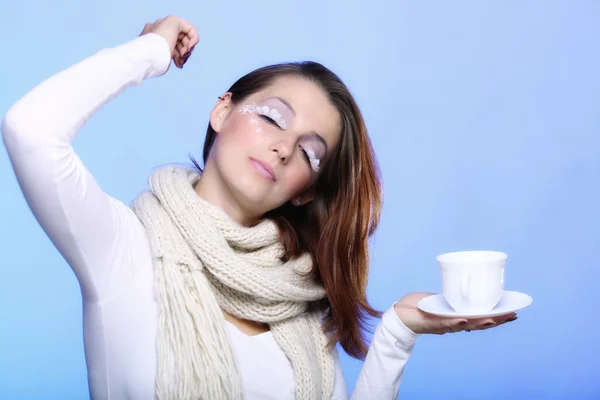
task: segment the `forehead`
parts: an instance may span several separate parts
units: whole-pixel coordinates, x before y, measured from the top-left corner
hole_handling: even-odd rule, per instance
[[[251,101],[258,103],[268,99],[269,104],[280,104],[281,108],[286,106],[274,98],[279,97],[293,108],[295,114],[290,128],[301,133],[309,133],[315,131],[325,139],[329,149],[333,149],[338,142],[341,130],[340,115],[336,108],[329,100],[326,92],[314,82],[304,78],[287,76],[278,78],[269,86],[251,96]]]

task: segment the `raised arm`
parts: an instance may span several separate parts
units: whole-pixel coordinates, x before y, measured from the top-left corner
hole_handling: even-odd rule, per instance
[[[142,32],[141,36],[120,46],[103,50],[41,83],[10,108],[2,122],[3,139],[19,184],[27,202],[39,223],[74,271],[80,283],[84,297],[90,301],[96,301],[110,290],[114,290],[134,277],[137,271],[132,270],[134,263],[113,264],[128,251],[122,236],[133,237],[143,229],[129,208],[103,192],[72,148],[71,143],[77,132],[98,109],[129,87],[140,84],[143,80],[166,73],[173,57],[180,68],[187,58],[174,57],[175,47],[159,34]],[[189,54],[188,50],[179,45],[179,50]],[[118,279],[110,268],[118,269]],[[188,40],[190,47],[196,43]]]

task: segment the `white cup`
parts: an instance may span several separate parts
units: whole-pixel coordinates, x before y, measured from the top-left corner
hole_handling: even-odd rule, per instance
[[[447,302],[456,312],[468,314],[483,314],[493,310],[502,297],[504,289],[504,268],[507,257],[505,253],[493,251],[460,251],[439,255],[436,259],[441,268],[443,294]]]

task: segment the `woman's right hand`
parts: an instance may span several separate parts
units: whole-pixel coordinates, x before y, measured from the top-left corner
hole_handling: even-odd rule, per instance
[[[175,64],[178,68],[182,68],[189,58],[199,40],[198,32],[191,23],[177,16],[169,16],[150,23],[146,24],[139,36],[150,33],[155,33],[167,40],[171,52],[171,56]]]

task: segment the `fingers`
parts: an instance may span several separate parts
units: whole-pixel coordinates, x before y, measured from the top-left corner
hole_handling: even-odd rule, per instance
[[[448,333],[455,333],[464,330],[468,323],[466,319],[447,318],[439,319],[438,326],[433,330],[433,334],[434,333],[442,335]]]
[[[179,63],[181,69],[191,55],[196,45],[199,41],[199,37],[196,29],[188,22],[182,19],[182,27],[179,35],[179,39],[176,48],[176,54],[178,54]]]
[[[177,46],[176,51],[173,57],[174,60],[176,64],[179,68],[182,68],[183,66],[187,61],[190,57],[194,49],[193,47],[188,50],[187,51],[185,45],[182,44]]]
[[[174,62],[178,68],[182,68],[189,58],[195,46],[199,41],[198,32],[191,23],[181,17],[173,16],[169,16],[157,20],[153,23],[146,24],[140,34],[140,36],[150,32],[154,32],[164,37],[169,44]]]
[[[483,330],[491,328],[496,326],[498,324],[492,319],[486,319],[484,320],[480,320],[475,322],[471,321],[466,328],[465,331],[469,332],[472,331]]]
[[[499,326],[508,322],[514,321],[518,318],[515,312],[509,314],[496,317],[469,321],[468,327],[464,330],[468,331],[479,330],[483,330]]]
[[[503,323],[515,321],[518,317],[516,313],[511,313],[506,315],[495,317],[494,319],[497,324],[501,324]]]
[[[181,68],[183,67],[183,63],[180,56],[178,52],[176,52],[173,56],[173,61],[177,68]]]
[[[188,40],[187,45],[187,52],[199,42],[199,36],[197,31],[193,25],[187,21],[181,18],[181,33],[184,33]]]
[[[436,328],[432,330],[432,333],[439,334],[454,333],[464,331],[469,332],[489,329],[509,322],[515,321],[517,317],[515,313],[509,314],[492,318],[472,319],[472,320],[449,318],[445,318],[439,321]]]
[[[193,25],[185,19],[176,16],[179,24],[179,32],[177,45],[176,49],[179,53],[182,58],[187,54],[192,51],[194,47],[199,41],[199,36],[197,31]]]
[[[176,48],[177,52],[179,53],[180,57],[184,57],[193,51],[193,50],[195,46],[190,43],[192,43],[189,37],[184,35],[180,35],[180,37],[177,43]]]

